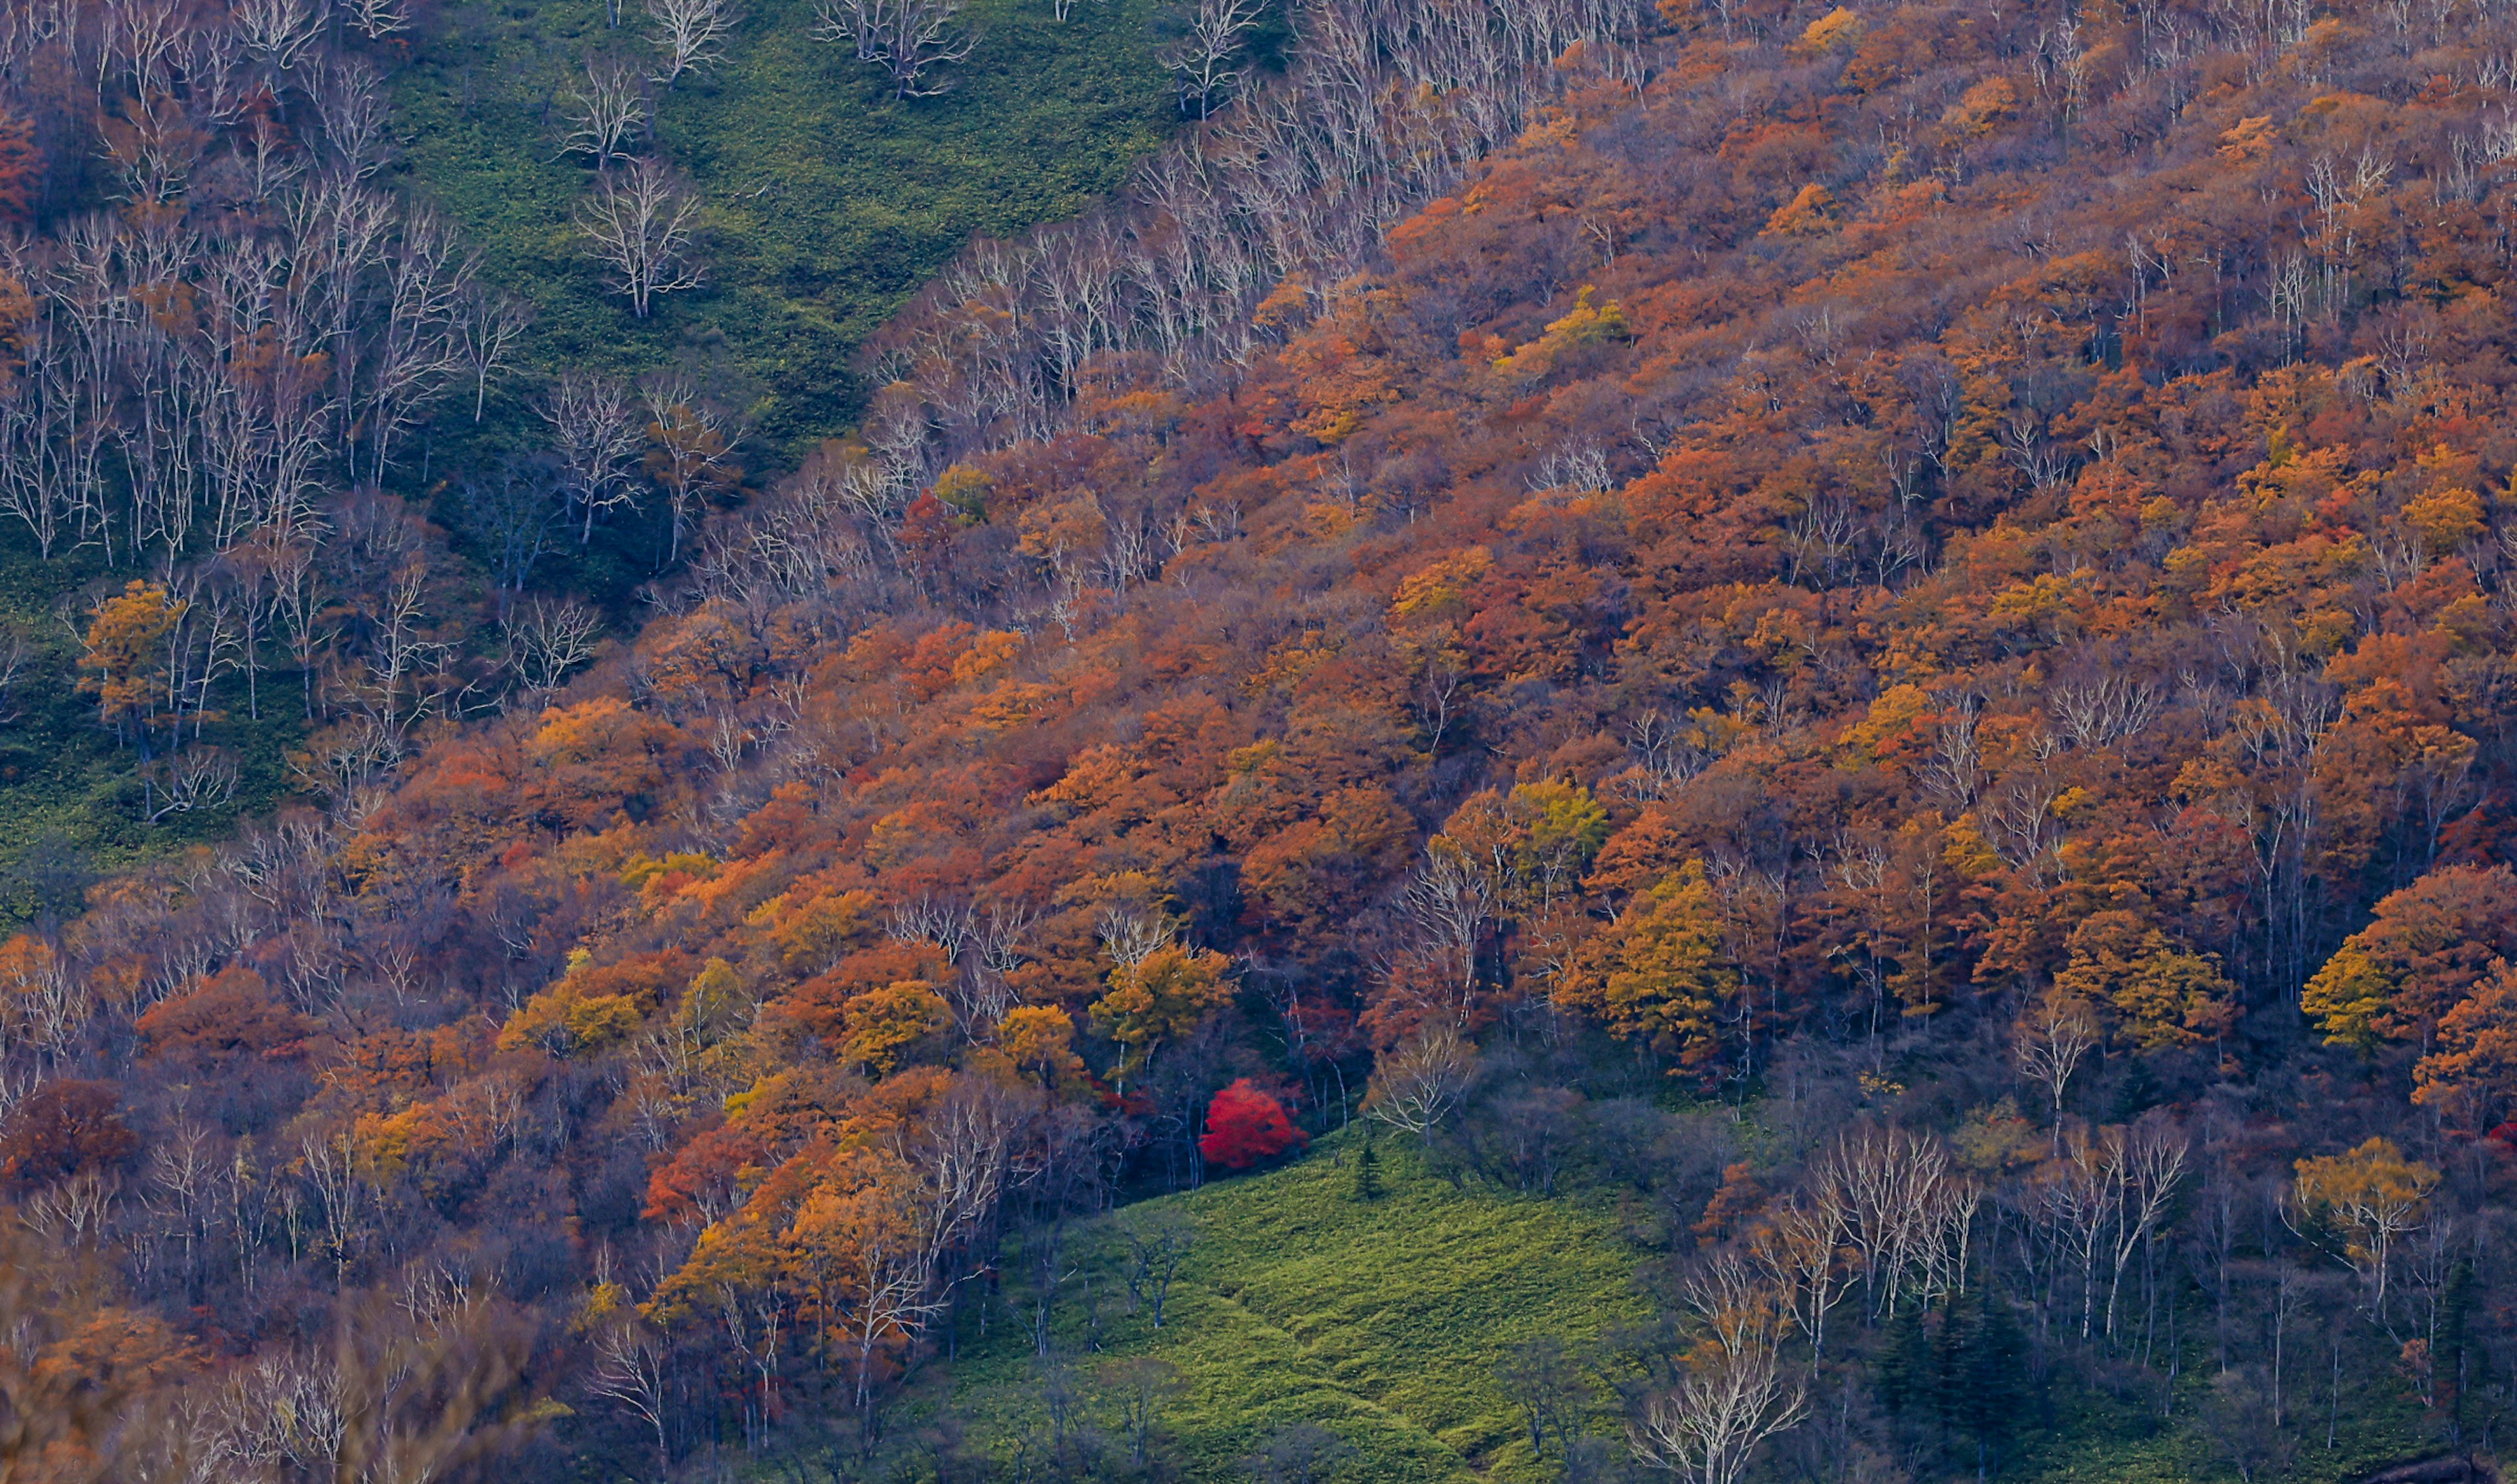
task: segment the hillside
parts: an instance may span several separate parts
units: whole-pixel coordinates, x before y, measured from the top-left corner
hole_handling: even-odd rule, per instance
[[[1568,1465],[1552,1431],[1541,1453],[1528,1444],[1533,1346],[1556,1342],[1573,1397],[1571,1426],[1596,1432],[1613,1413],[1634,1332],[1649,1322],[1649,1249],[1629,1242],[1601,1190],[1571,1199],[1533,1199],[1483,1186],[1461,1191],[1424,1168],[1403,1145],[1383,1144],[1379,1199],[1357,1199],[1350,1163],[1359,1140],[1333,1135],[1291,1166],[1140,1203],[1061,1237],[1047,1360],[1036,1344],[1037,1280],[1032,1244],[1007,1253],[1007,1301],[982,1326],[965,1319],[950,1341],[943,1387],[916,1407],[927,1443],[1018,1473],[1018,1460],[1057,1460],[1057,1424],[1076,1435],[1069,1459],[1125,1454],[1135,1363],[1147,1357],[1171,1367],[1154,1408],[1155,1431],[1184,1481],[1249,1479],[1248,1461],[1312,1425],[1336,1434],[1317,1484],[1392,1480],[1559,1480]],[[2024,1407],[2000,1476],[2043,1484],[2157,1484],[2231,1476],[2210,1436],[2190,1420],[2214,1404],[2208,1377],[2184,1382],[2175,1405],[2190,1421],[2161,1430],[2143,1407],[2096,1397]],[[2300,1448],[2282,1476],[2313,1484],[2356,1482],[2422,1451],[2414,1416],[2357,1396],[2336,1410],[2335,1445]],[[1156,1329],[1149,1296],[1128,1293],[1132,1232],[1139,1241],[1186,1226],[1189,1243]],[[1843,1431],[1796,1443],[1793,1477],[1861,1477],[1860,1443]],[[1618,1477],[1610,1454],[1585,1459],[1593,1477]]]
[[[467,567],[409,503],[341,482],[428,456],[397,379],[396,284],[441,283],[417,215],[363,268],[335,245],[368,213],[347,112],[310,150],[320,192],[159,195],[13,258],[20,343],[102,348],[105,383],[28,352],[0,433],[75,472],[84,429],[121,430],[109,476],[60,485],[61,549],[123,540],[164,573],[83,611],[97,729],[167,774],[204,766],[236,680],[298,687],[310,806],[99,884],[76,916],[0,944],[0,1141],[7,1384],[69,1397],[0,1457],[68,1457],[63,1475],[334,1480],[389,1456],[403,1477],[1224,1479],[1316,1479],[1324,1451],[1446,1476],[1916,1484],[1970,1478],[2348,1478],[2387,1461],[2491,1455],[2517,1408],[2517,19],[2496,9],[1304,3],[1277,58],[1079,220],[969,250],[865,342],[885,377],[848,438],[755,479],[731,403],[666,376],[614,408],[561,364],[547,450],[465,490],[470,550],[510,552],[521,507],[621,569],[603,644],[517,564]],[[225,406],[318,408],[319,464],[219,462],[215,416],[147,439],[151,375]],[[1182,1264],[1175,1334],[1111,1288],[1140,1237],[1187,1212],[1212,1225]],[[1341,1206],[1334,1158],[1359,1121],[1380,1131],[1389,1192]],[[39,73],[148,113],[147,69]],[[279,261],[270,324],[235,334],[238,270]],[[445,279],[455,323],[504,289]]]
[[[1178,124],[1150,4],[981,4],[959,21],[978,42],[940,96],[897,101],[849,48],[817,37],[810,0],[746,6],[712,62],[665,85],[640,77],[643,118],[629,148],[671,161],[698,193],[700,288],[662,296],[648,318],[610,291],[576,224],[598,174],[562,142],[588,58],[650,64],[656,24],[634,4],[613,24],[594,3],[453,4],[380,9],[408,22],[370,40],[347,22],[292,68],[184,104],[204,127],[195,157],[149,184],[213,238],[235,230],[234,175],[257,127],[236,99],[270,86],[285,127],[330,150],[337,128],[378,203],[450,221],[451,281],[385,284],[387,236],[334,300],[361,317],[405,302],[431,306],[411,326],[357,324],[380,349],[400,333],[408,424],[379,469],[351,453],[380,382],[322,411],[341,439],[321,472],[326,496],[265,513],[266,531],[338,525],[326,500],[372,481],[407,506],[429,580],[418,612],[429,679],[389,730],[466,711],[514,682],[510,609],[533,600],[580,604],[616,628],[635,620],[635,589],[670,564],[670,524],[650,492],[611,488],[603,518],[568,539],[578,510],[548,469],[552,430],[536,411],[562,369],[637,383],[675,376],[734,437],[703,498],[731,502],[855,423],[867,391],[858,352],[873,331],[970,240],[1074,216]],[[226,612],[239,601],[234,546],[252,522],[157,534],[136,502],[117,533],[100,521],[129,471],[101,468],[93,489],[11,488],[0,557],[0,923],[52,913],[34,875],[89,877],[232,834],[237,820],[326,795],[325,725],[368,706],[340,695],[374,598],[319,560],[299,647],[284,643],[256,577],[240,617],[263,630],[240,648]],[[75,682],[94,605],[131,579],[155,580],[182,602],[209,593],[223,621],[205,635],[176,624],[161,683],[194,713],[194,748],[233,788],[173,811],[159,795],[179,765],[105,736]],[[126,198],[106,117],[125,106],[116,89],[68,90],[42,49],[62,35],[11,30],[14,112],[33,148],[6,155],[0,220],[34,228],[32,262],[89,213]],[[245,212],[249,233],[288,237],[281,186],[325,154],[279,155]],[[510,304],[522,312],[489,366],[458,370],[464,338]],[[141,481],[195,482],[206,450],[169,447],[139,462]],[[76,10],[66,52],[112,47],[104,10]],[[136,369],[124,394],[206,405],[204,386],[153,386]],[[391,106],[368,117],[332,100],[332,76]],[[29,473],[48,457],[22,435],[6,455]],[[260,669],[302,707],[259,705]],[[198,284],[209,264],[175,270]]]
[[[1176,1369],[1179,1391],[1158,1402],[1157,1420],[1191,1481],[1240,1479],[1238,1461],[1299,1423],[1328,1428],[1352,1446],[1344,1478],[1554,1479],[1554,1464],[1540,1465],[1497,1373],[1515,1348],[1543,1335],[1589,1346],[1606,1330],[1642,1322],[1648,1310],[1631,1285],[1637,1258],[1600,1213],[1572,1204],[1460,1193],[1390,1159],[1382,1199],[1358,1202],[1341,1153],[1356,1146],[1349,1136],[1287,1167],[1133,1205],[1067,1241],[1073,1277],[1051,1327],[1052,1352],[1088,1394],[1122,1390],[1130,1361],[1150,1356]],[[972,1451],[1005,1460],[1019,1437],[1040,1452],[1050,1429],[1034,1334],[1006,1317],[957,1338],[949,1409],[963,1418]],[[1126,1231],[1152,1232],[1183,1219],[1195,1233],[1156,1330],[1147,1300],[1130,1302]],[[1100,1406],[1088,1407],[1088,1426],[1125,1435]],[[1016,1251],[1008,1269],[1033,1271]]]
[[[896,101],[847,47],[817,38],[811,0],[763,0],[746,6],[717,64],[651,91],[656,148],[689,173],[705,204],[706,285],[661,301],[658,315],[641,322],[611,295],[568,230],[591,171],[559,149],[568,91],[586,54],[651,52],[636,6],[615,29],[593,0],[493,5],[465,0],[443,7],[394,79],[395,118],[407,139],[412,188],[449,213],[486,255],[490,276],[535,309],[525,362],[538,373],[576,364],[632,377],[696,354],[751,423],[760,452],[782,464],[853,425],[865,392],[855,356],[870,334],[977,234],[1010,237],[1039,223],[1064,220],[1122,184],[1130,164],[1158,144],[1178,117],[1165,73],[1155,64],[1152,0],[1097,0],[1057,21],[1049,0],[988,0],[962,19],[979,42],[941,97]]]

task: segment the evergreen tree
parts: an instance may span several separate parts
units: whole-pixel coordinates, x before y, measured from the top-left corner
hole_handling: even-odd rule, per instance
[[[1351,1194],[1354,1200],[1367,1203],[1378,1200],[1383,1193],[1379,1177],[1377,1150],[1367,1123],[1352,1167]]]

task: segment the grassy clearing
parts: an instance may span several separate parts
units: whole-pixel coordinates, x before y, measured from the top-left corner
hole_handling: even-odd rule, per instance
[[[92,552],[63,553],[44,563],[19,530],[0,530],[0,645],[14,638],[27,644],[27,657],[17,682],[0,701],[0,937],[35,917],[43,897],[61,888],[61,870],[75,864],[79,873],[110,871],[230,833],[241,813],[266,811],[287,792],[286,749],[301,736],[295,674],[263,676],[261,722],[246,717],[241,680],[219,688],[226,718],[209,723],[203,741],[226,749],[238,763],[239,788],[233,804],[146,824],[135,758],[99,727],[93,699],[76,691],[78,644],[72,625],[84,622],[84,594],[116,585],[132,573],[107,572]],[[75,897],[52,908],[75,907]]]
[[[488,275],[536,308],[529,358],[538,369],[580,363],[631,374],[679,361],[751,411],[763,448],[785,457],[847,426],[859,403],[849,361],[862,340],[976,233],[1007,234],[1075,213],[1113,188],[1176,119],[1150,27],[1157,0],[1086,0],[1061,23],[1046,0],[973,0],[964,16],[981,39],[945,97],[897,102],[853,51],[814,38],[812,0],[750,0],[723,65],[657,97],[655,134],[661,148],[697,182],[707,204],[707,287],[665,297],[646,322],[607,293],[569,227],[591,171],[556,152],[565,81],[590,49],[648,59],[638,0],[625,0],[621,28],[606,27],[604,0],[447,0],[397,81],[397,111],[417,189],[450,212],[485,252]]]
[[[1537,1464],[1494,1373],[1513,1344],[1545,1333],[1581,1346],[1606,1329],[1642,1320],[1646,1308],[1630,1282],[1640,1254],[1617,1239],[1607,1212],[1572,1203],[1462,1193],[1417,1171],[1404,1154],[1384,1158],[1385,1197],[1359,1204],[1332,1140],[1292,1166],[1129,1208],[1115,1221],[1142,1221],[1173,1209],[1194,1217],[1202,1233],[1173,1291],[1162,1331],[1130,1306],[1121,1280],[1119,1233],[1107,1228],[1077,1241],[1071,1264],[1085,1275],[1055,1327],[1058,1347],[1091,1391],[1095,1368],[1129,1356],[1155,1355],[1177,1366],[1184,1389],[1160,1415],[1170,1448],[1189,1481],[1240,1480],[1236,1462],[1280,1426],[1309,1421],[1341,1434],[1357,1452],[1343,1480],[1552,1480],[1558,1463]],[[965,1329],[951,1402],[1001,1454],[1017,1435],[1045,1427],[1031,1338],[998,1313],[985,1337]]]

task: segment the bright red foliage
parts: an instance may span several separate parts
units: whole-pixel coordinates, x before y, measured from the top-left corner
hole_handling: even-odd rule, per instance
[[[1235,1170],[1245,1169],[1308,1142],[1307,1135],[1293,1125],[1279,1100],[1254,1086],[1247,1078],[1238,1080],[1220,1090],[1211,1102],[1206,1121],[1207,1130],[1199,1139],[1199,1152],[1208,1161]]]

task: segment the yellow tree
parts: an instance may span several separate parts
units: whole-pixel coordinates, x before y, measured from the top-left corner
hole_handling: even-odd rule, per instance
[[[1555,781],[1516,785],[1508,797],[1506,810],[1518,829],[1514,854],[1518,876],[1543,909],[1574,888],[1608,837],[1610,821],[1606,809],[1581,784]]]
[[[163,647],[187,609],[162,586],[133,579],[120,594],[106,598],[91,611],[91,621],[84,635],[84,652],[79,660],[79,689],[98,698],[101,722],[125,742],[138,738],[146,754],[148,731],[155,724],[162,696],[160,682]]]
[[[2221,1039],[2236,1024],[2237,991],[2211,955],[2185,952],[2132,912],[2111,911],[2091,914],[2071,933],[2069,964],[2055,978],[2053,989],[2058,999],[2111,1006],[2115,1013],[2117,1037],[2145,1052],[2196,1045]]]
[[[2416,1041],[2426,1051],[2444,1017],[2492,973],[2495,961],[2517,954],[2517,874],[2504,868],[2445,867],[2377,902],[2369,925],[2351,935],[2302,989],[2301,1009],[2325,1032],[2328,1044],[2348,1044],[2368,1054],[2383,1039]]]
[[[1037,1079],[1041,1086],[1049,1092],[1081,1084],[1086,1069],[1073,1048],[1075,1027],[1072,1015],[1057,1006],[1018,1006],[1007,1011],[997,1024],[996,1044],[1016,1070]]]
[[[841,1155],[802,1202],[785,1237],[793,1277],[808,1294],[827,1334],[852,1351],[858,1406],[866,1405],[879,1361],[916,1338],[941,1307],[933,1287],[935,1253],[921,1223],[914,1172],[888,1150],[855,1149]]]
[[[840,1049],[844,1058],[871,1066],[879,1075],[888,1076],[912,1046],[950,1028],[954,1021],[950,1006],[929,983],[920,979],[894,983],[849,999],[843,1009],[845,1035]]]
[[[1558,1005],[1596,1015],[1620,1039],[1646,1038],[1654,1048],[1691,1066],[1709,1060],[1719,1051],[1721,1007],[1738,993],[1742,979],[1725,950],[1722,907],[1700,860],[1691,860],[1632,901],[1620,920],[1593,935],[1577,953],[1555,996]]]
[[[2294,1206],[2318,1237],[2328,1236],[2341,1244],[2337,1251],[2329,1242],[2321,1244],[2354,1270],[2368,1288],[2370,1316],[2382,1319],[2393,1251],[2404,1236],[2419,1229],[2427,1199],[2440,1182],[2440,1171],[2406,1159],[2390,1140],[2373,1136],[2355,1149],[2341,1155],[2300,1160],[2295,1163]]]
[[[1089,1007],[1093,1028],[1124,1047],[1118,1081],[1123,1092],[1129,1077],[1141,1075],[1163,1042],[1192,1033],[1208,1014],[1228,1002],[1232,993],[1227,959],[1220,954],[1169,944],[1131,962],[1120,962],[1108,975],[1109,992]]]

